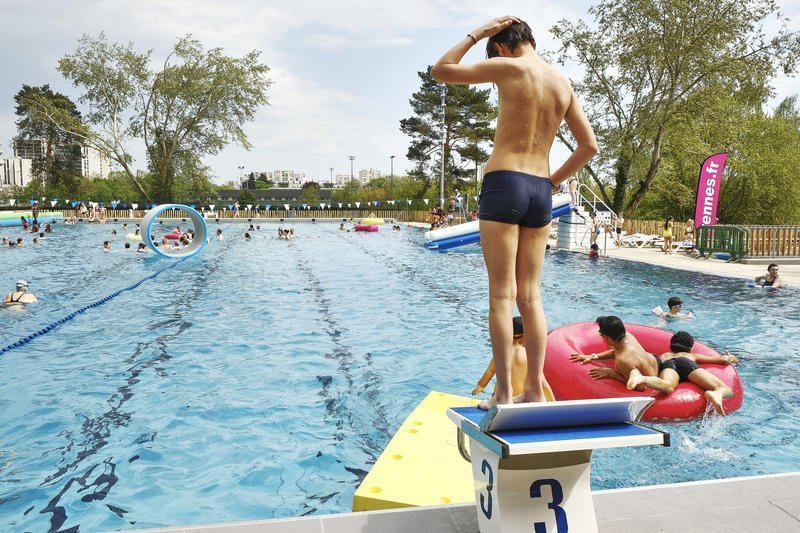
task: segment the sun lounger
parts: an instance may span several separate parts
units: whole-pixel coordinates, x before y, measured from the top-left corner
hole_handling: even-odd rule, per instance
[[[660,238],[656,235],[652,235],[637,233],[625,236],[620,239],[624,246],[640,248],[647,246],[655,246],[657,241]],[[662,243],[663,245],[663,238]]]

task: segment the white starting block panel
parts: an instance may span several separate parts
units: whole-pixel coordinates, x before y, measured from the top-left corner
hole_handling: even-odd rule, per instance
[[[597,531],[589,481],[591,451],[596,448],[647,445],[669,445],[669,434],[637,424],[646,408],[655,400],[649,397],[638,397],[507,405],[502,405],[485,412],[475,407],[450,408],[447,415],[469,439],[479,525],[482,533],[523,531],[536,533],[573,531],[588,532]]]

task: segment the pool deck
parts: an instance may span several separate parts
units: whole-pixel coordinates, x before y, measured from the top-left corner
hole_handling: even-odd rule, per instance
[[[752,282],[756,276],[766,275],[767,271],[767,264],[749,264],[723,261],[711,258],[694,258],[684,253],[676,252],[672,254],[665,254],[660,248],[652,247],[627,247],[617,248],[612,245],[603,250],[603,242],[599,241],[601,253],[607,256],[626,260],[642,262],[677,269],[700,272],[721,276],[741,278]],[[800,265],[796,259],[791,261],[796,264],[783,263],[779,260],[769,261],[778,264],[781,277],[786,285],[794,287],[800,287]],[[430,225],[419,223],[407,223],[407,225],[427,231]],[[549,242],[554,250],[556,241],[552,238]]]
[[[592,492],[599,533],[652,532],[668,533],[765,531],[776,533],[800,531],[800,471],[795,473],[598,491]],[[478,533],[477,514],[474,504],[451,505],[365,512],[212,525],[179,527],[143,531],[202,533],[404,533],[410,532]]]
[[[757,276],[765,275],[767,271],[767,264],[747,264],[723,261],[715,259],[693,258],[684,253],[664,254],[661,250],[654,247],[645,248],[624,247],[622,248],[608,248],[606,255],[610,257],[653,264],[677,269],[707,273],[722,276],[743,278],[752,281]],[[782,264],[780,260],[773,261],[779,265],[779,272],[785,284],[800,288],[800,264]]]

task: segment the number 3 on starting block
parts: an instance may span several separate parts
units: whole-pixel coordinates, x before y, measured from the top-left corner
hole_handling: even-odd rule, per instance
[[[589,466],[590,452],[579,452],[551,454],[502,459],[473,440],[471,452],[477,504],[480,511],[478,517],[481,531],[485,533],[492,532],[533,531],[537,533],[565,533],[569,531],[596,531],[596,522],[589,484]]]
[[[669,434],[637,424],[643,412],[654,400],[649,397],[632,397],[589,400],[577,400],[532,404],[500,405],[485,412],[473,407],[456,407],[448,410],[448,416],[459,428],[458,449],[464,458],[471,461],[479,527],[482,533],[501,533],[531,532],[537,533],[598,532],[590,486],[590,462],[593,449],[647,445],[669,445]],[[465,450],[464,435],[469,437],[470,451]]]

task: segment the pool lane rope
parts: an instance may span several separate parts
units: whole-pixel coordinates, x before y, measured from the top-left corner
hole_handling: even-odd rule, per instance
[[[84,306],[55,322],[11,344],[0,349],[0,355],[17,348],[24,346],[33,340],[54,330],[90,309],[103,305],[114,298],[125,292],[134,290],[146,281],[154,279],[164,272],[177,266],[188,258],[188,256],[181,258],[175,262],[125,288],[116,291],[99,300]]]

